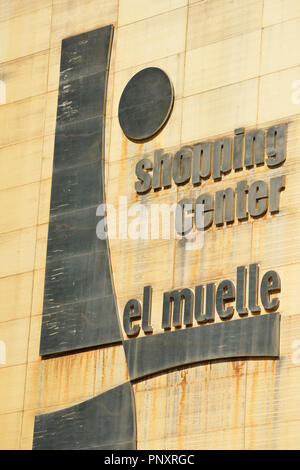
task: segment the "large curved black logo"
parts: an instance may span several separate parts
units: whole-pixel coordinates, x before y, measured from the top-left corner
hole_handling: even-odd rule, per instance
[[[147,320],[142,326],[149,336],[124,340],[119,323],[110,263],[108,240],[97,238],[95,232],[97,207],[105,202],[104,173],[104,137],[107,83],[113,34],[112,25],[62,40],[62,47],[51,200],[40,353],[42,357],[104,345],[122,343],[128,365],[129,381],[85,402],[56,412],[37,416],[35,422],[34,449],[134,449],[136,445],[135,403],[132,387],[133,381],[154,373],[183,365],[220,358],[263,356],[277,357],[279,353],[279,314],[275,313],[231,322],[203,326],[153,335],[144,307],[150,304],[150,289],[142,311]],[[170,116],[174,101],[174,90],[169,78],[160,68],[151,67],[142,70],[132,77],[124,89],[119,104],[119,123],[126,137],[136,142],[149,140],[162,130]],[[169,314],[169,303],[182,294],[174,291],[170,293],[165,311]],[[128,322],[130,327],[132,309],[129,305]],[[268,293],[273,287],[267,284],[265,289]],[[252,276],[253,286],[258,277]],[[244,306],[242,293],[239,302]],[[251,296],[258,292],[254,287]],[[244,278],[239,282],[244,286]],[[170,322],[168,314],[167,328]]]

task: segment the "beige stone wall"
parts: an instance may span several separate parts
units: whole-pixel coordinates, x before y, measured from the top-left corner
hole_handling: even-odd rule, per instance
[[[198,252],[183,250],[175,240],[110,240],[111,258],[120,318],[128,298],[141,298],[144,285],[151,284],[153,288],[153,325],[155,333],[161,331],[162,293],[167,290],[235,277],[236,267],[256,262],[261,265],[261,273],[274,268],[281,277],[281,345],[280,360],[219,361],[171,371],[134,384],[137,414],[138,448],[143,449],[276,449],[299,448],[300,412],[298,393],[300,378],[299,348],[300,336],[300,312],[297,300],[300,269],[300,190],[300,106],[293,83],[300,78],[300,4],[297,0],[2,0],[0,15],[0,80],[6,84],[5,102],[0,103],[0,209],[0,340],[6,343],[6,364],[0,364],[0,449],[32,449],[34,415],[70,406],[128,380],[127,368],[122,347],[106,347],[40,361],[39,350],[51,184],[61,40],[66,37],[114,23],[115,31],[108,91],[106,134],[106,201],[118,206],[119,196],[126,195],[130,203],[135,201],[173,203],[189,193],[193,186],[174,187],[138,197],[134,189],[134,166],[141,156],[159,148],[172,151],[186,144],[232,135],[235,127],[264,128],[279,122],[288,122],[287,159],[283,166],[271,171],[266,166],[224,176],[221,182],[215,183],[210,179],[203,184],[203,190],[213,191],[233,185],[240,179],[254,180],[282,174],[286,175],[286,189],[281,193],[280,214],[218,228],[212,226],[205,234],[204,248]],[[118,122],[118,104],[123,88],[134,73],[150,65],[161,67],[171,78],[175,91],[175,104],[170,120],[161,133],[148,143],[138,145],[125,139]]]

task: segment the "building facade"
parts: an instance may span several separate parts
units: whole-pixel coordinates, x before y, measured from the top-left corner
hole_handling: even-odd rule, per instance
[[[298,180],[300,173],[300,2],[296,0],[2,0],[0,12],[0,197],[2,212],[0,224],[0,449],[299,449],[300,409],[298,394],[300,379],[300,314],[297,302],[298,277],[300,273],[300,194]]]

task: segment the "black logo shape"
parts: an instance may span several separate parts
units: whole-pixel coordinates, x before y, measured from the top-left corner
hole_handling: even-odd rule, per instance
[[[127,138],[134,141],[145,141],[155,136],[162,128],[166,123],[171,113],[174,101],[174,92],[173,87],[168,76],[162,69],[154,67],[150,67],[142,70],[133,76],[127,84],[123,91],[119,104],[119,110],[118,112],[120,125]]]

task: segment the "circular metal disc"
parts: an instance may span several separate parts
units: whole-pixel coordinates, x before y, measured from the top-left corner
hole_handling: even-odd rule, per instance
[[[140,71],[131,78],[124,89],[119,104],[119,109],[118,113],[120,125],[125,135],[130,139],[136,141],[142,141],[154,136],[164,125],[170,116],[174,100],[174,94],[173,87],[166,73],[161,69],[154,67],[150,67]]]

